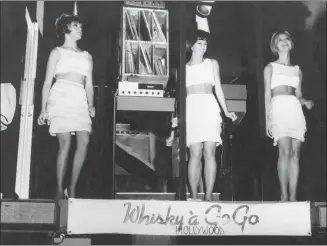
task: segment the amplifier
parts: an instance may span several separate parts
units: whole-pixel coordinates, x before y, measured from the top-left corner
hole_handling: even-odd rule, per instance
[[[121,96],[126,96],[147,97],[163,97],[164,95],[164,85],[162,84],[140,83],[142,82],[119,82],[118,85],[118,95]]]
[[[58,207],[53,200],[16,200],[5,200],[1,200],[1,231],[31,231],[35,232],[40,231],[54,231],[57,227],[57,223],[59,218],[59,214]]]

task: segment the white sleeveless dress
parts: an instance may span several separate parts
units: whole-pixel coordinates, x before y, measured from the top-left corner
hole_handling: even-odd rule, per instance
[[[52,137],[59,133],[70,133],[73,135],[78,131],[85,131],[92,132],[92,122],[89,114],[87,97],[84,86],[78,83],[61,79],[57,79],[50,90],[49,98],[47,102],[47,112],[48,116],[49,132]],[[72,72],[79,73],[86,76],[90,67],[89,56],[88,52],[76,52],[57,47],[60,53],[60,59],[56,66],[55,74],[60,73]]]
[[[278,95],[273,97],[271,101],[271,108],[269,112],[268,121],[269,121],[274,141],[274,146],[276,146],[279,139],[285,137],[289,137],[300,140],[302,142],[306,139],[304,138],[306,130],[306,121],[303,113],[302,106],[299,101],[297,97],[293,95]],[[273,72],[272,70],[271,85],[271,89],[281,85],[285,85],[290,86],[296,88],[299,84],[299,66],[286,66],[273,62],[272,61]]]
[[[207,142],[216,142],[216,146],[222,144],[221,135],[221,123],[222,125],[221,111],[216,98],[213,94],[189,94],[186,99],[186,140],[188,148],[192,143]],[[186,87],[193,85],[208,83],[215,85],[212,62],[210,59],[205,59],[201,64],[186,66]]]

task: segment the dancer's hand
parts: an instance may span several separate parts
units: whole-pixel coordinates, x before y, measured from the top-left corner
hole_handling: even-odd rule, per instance
[[[95,107],[94,106],[90,106],[89,109],[90,118],[91,116],[92,118],[95,117]]]
[[[173,117],[171,121],[172,127],[172,128],[176,128],[178,125],[178,119],[179,118],[175,117],[174,118]]]
[[[308,108],[306,109],[311,110],[314,105],[314,102],[311,100],[305,100],[305,102],[303,104]]]
[[[171,147],[174,139],[175,137],[175,133],[176,132],[172,131],[170,136],[166,139],[166,145],[167,147]]]
[[[47,115],[46,111],[41,111],[41,112],[38,118],[38,123],[39,125],[43,125],[46,124],[47,116]]]
[[[228,112],[227,114],[226,112],[226,117],[230,118],[233,122],[238,118],[234,112]]]

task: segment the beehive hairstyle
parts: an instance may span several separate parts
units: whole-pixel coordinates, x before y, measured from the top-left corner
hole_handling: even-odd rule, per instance
[[[70,33],[70,31],[68,28],[69,25],[74,22],[79,23],[81,23],[81,21],[78,16],[70,14],[65,14],[64,12],[61,16],[56,19],[55,23],[56,29],[56,33],[59,38],[63,38],[66,33]]]
[[[209,40],[210,33],[206,32],[202,30],[197,30],[193,31],[189,31],[187,34],[186,47],[187,50],[190,50],[195,43],[199,40],[204,40],[208,42]]]

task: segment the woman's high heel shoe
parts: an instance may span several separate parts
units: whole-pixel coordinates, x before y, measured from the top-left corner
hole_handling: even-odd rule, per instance
[[[64,191],[64,193],[65,199],[69,199],[69,197],[67,187]]]

